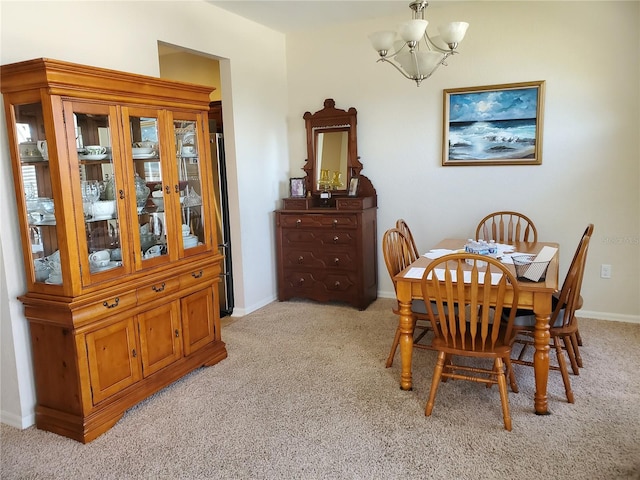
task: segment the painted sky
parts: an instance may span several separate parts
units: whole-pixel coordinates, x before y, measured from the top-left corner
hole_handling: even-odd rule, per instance
[[[501,90],[486,92],[474,92],[450,95],[450,103],[449,122],[490,121],[536,118],[538,88],[522,88],[524,89]]]

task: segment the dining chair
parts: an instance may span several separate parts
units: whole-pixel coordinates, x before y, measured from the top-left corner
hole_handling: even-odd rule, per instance
[[[517,241],[533,242],[537,242],[537,230],[532,220],[525,215],[521,213],[513,211],[497,211],[486,216],[480,221],[476,229],[475,239],[482,239],[486,241],[494,240],[496,242],[501,243],[512,244]]]
[[[398,228],[391,228],[386,231],[383,236],[382,245],[383,254],[386,266],[393,283],[395,291],[396,283],[393,278],[417,259],[417,257],[409,239]],[[427,316],[425,302],[421,299],[417,299],[412,301],[411,309],[415,320],[414,330],[417,334],[414,338],[414,347],[422,349],[431,349],[429,344],[419,343],[431,329],[431,324]],[[387,369],[392,366],[394,357],[398,347],[400,336],[400,328],[397,326],[390,352],[386,362]],[[394,314],[399,315],[398,307],[392,310]]]
[[[483,383],[488,387],[498,384],[505,430],[511,431],[512,423],[510,414],[506,380],[508,375],[512,391],[517,393],[518,389],[510,360],[513,331],[512,326],[519,295],[519,287],[514,274],[497,259],[470,253],[452,253],[434,260],[425,271],[421,281],[423,296],[435,302],[436,308],[427,311],[435,334],[432,344],[438,355],[425,412],[426,417],[431,415],[440,382],[450,378]],[[453,362],[458,357],[480,358],[479,362]],[[493,321],[501,318],[505,307],[510,309],[506,322]],[[493,361],[491,368],[483,362]]]
[[[549,332],[552,344],[556,352],[557,361],[558,365],[550,365],[550,370],[559,370],[561,373],[568,403],[574,403],[574,395],[571,388],[565,356],[565,350],[569,360],[574,374],[579,375],[578,363],[579,353],[576,349],[578,344],[577,337],[578,326],[575,314],[576,309],[581,305],[581,298],[580,293],[590,239],[594,228],[593,224],[589,224],[585,230],[577,248],[559,294],[553,301],[553,309],[549,323],[550,327]],[[533,366],[533,362],[525,359],[525,353],[528,347],[533,347],[533,339],[535,327],[535,316],[532,311],[518,310],[513,325],[514,333],[514,344],[521,344],[522,348],[516,358],[512,358],[512,363]]]
[[[404,219],[401,218],[396,221],[396,228],[402,232],[410,243],[412,249],[415,256],[415,258],[419,258],[420,254],[416,244],[415,240],[411,231],[407,223]]]

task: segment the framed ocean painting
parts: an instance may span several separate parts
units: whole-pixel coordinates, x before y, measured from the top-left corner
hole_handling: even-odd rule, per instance
[[[543,127],[544,81],[518,83],[464,88],[444,89],[443,156],[442,164],[446,166],[457,165],[538,165],[542,163],[542,133]]]

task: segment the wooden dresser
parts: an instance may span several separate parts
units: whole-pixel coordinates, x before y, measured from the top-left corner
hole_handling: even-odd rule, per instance
[[[281,302],[296,297],[307,298],[322,302],[333,301],[347,302],[362,310],[377,298],[376,196],[362,198],[341,197],[336,199],[334,208],[316,207],[311,199],[284,199],[284,208],[276,212],[276,225],[278,264],[278,297]]]

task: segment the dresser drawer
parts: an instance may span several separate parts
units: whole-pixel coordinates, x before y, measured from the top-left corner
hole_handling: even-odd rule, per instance
[[[336,215],[335,214],[280,214],[280,226],[285,229],[292,228],[340,228],[355,229],[359,226],[358,215],[354,214]]]
[[[298,247],[315,248],[330,248],[334,246],[355,247],[357,238],[357,231],[337,231],[332,229],[328,231],[308,229],[282,229],[282,242],[284,248]]]
[[[357,293],[356,280],[347,273],[330,273],[319,271],[315,272],[311,271],[292,270],[284,272],[284,285],[285,295],[289,298],[298,296],[303,297],[323,299],[324,298],[331,298],[336,299],[336,294],[344,294],[344,298]]]
[[[324,269],[331,270],[341,269],[348,270],[355,270],[357,266],[357,262],[352,251],[317,251],[289,249],[284,251],[282,260],[284,268]]]
[[[138,304],[140,304],[152,301],[157,298],[161,298],[171,293],[178,291],[180,287],[180,280],[177,278],[169,278],[157,283],[143,287],[137,289]]]

